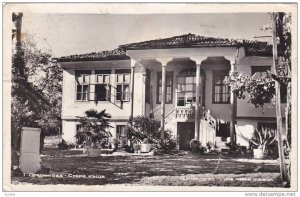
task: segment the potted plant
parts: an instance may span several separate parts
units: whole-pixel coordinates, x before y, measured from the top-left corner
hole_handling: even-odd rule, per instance
[[[143,153],[147,153],[151,151],[152,150],[154,141],[150,139],[146,139],[141,143],[140,148],[141,152]]]
[[[150,118],[146,116],[137,116],[132,119],[129,122],[127,130],[128,135],[130,139],[133,143],[135,148],[138,149],[138,145],[140,145],[140,151],[143,152],[150,152],[153,146],[153,143],[157,143],[155,142],[160,138],[160,134],[159,130],[160,126],[160,122],[156,120]]]
[[[99,112],[96,110],[92,109],[85,112],[86,115],[83,117],[79,117],[80,128],[76,135],[76,139],[77,138],[79,143],[83,143],[85,151],[89,157],[96,157],[100,156],[101,152],[101,142],[105,139],[106,139],[112,136],[111,135],[106,129],[110,127],[109,120],[111,118],[110,114],[106,113],[105,110]]]
[[[258,159],[262,159],[266,158],[268,151],[268,146],[270,146],[276,139],[275,132],[271,132],[271,131],[272,130],[261,127],[263,128],[260,130],[255,129],[253,138],[249,140],[252,145],[254,158]]]

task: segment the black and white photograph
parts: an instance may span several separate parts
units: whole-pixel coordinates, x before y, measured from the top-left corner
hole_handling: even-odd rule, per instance
[[[6,3],[3,7],[3,129],[3,191],[10,191],[229,191],[270,192],[283,191],[288,196],[294,196],[297,189],[297,9],[297,3],[252,4],[151,3],[22,3]]]

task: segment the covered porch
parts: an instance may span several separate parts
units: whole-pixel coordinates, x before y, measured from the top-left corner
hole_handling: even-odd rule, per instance
[[[169,128],[168,124],[175,125],[179,122],[190,122],[190,124],[194,124],[193,129],[193,138],[205,142],[204,138],[208,138],[203,129],[204,126],[210,126],[214,129],[216,120],[212,116],[209,102],[211,102],[212,91],[207,82],[207,72],[212,73],[212,70],[219,70],[236,71],[235,67],[239,54],[239,50],[235,47],[202,47],[200,48],[150,49],[126,50],[126,54],[131,58],[131,67],[132,79],[131,92],[132,96],[131,107],[131,117],[134,114],[137,101],[132,97],[138,94],[142,94],[144,99],[143,114],[148,116],[152,116],[157,119],[159,118],[161,122],[161,131]],[[229,93],[231,98],[228,98],[229,113],[226,114],[230,125],[231,135],[234,132],[234,123],[236,111],[236,102],[233,94]],[[136,70],[140,70],[144,71],[144,87],[141,91],[134,88],[134,74]],[[180,126],[172,129],[176,136],[180,138],[178,127],[181,131]],[[147,87],[147,80],[150,79],[150,87]],[[214,109],[213,113],[218,113],[218,109]],[[148,102],[147,98],[147,94],[151,98]],[[163,131],[160,138],[164,138]],[[234,141],[233,134],[230,139]],[[219,111],[222,113],[222,106]],[[170,78],[174,79],[172,81],[168,80]],[[140,91],[137,94],[135,91]]]

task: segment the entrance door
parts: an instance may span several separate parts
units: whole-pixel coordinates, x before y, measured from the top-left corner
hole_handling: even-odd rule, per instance
[[[177,125],[178,137],[179,144],[179,148],[180,150],[184,150],[186,151],[190,150],[190,140],[195,138],[195,123],[193,122],[182,122],[184,123],[179,122]]]

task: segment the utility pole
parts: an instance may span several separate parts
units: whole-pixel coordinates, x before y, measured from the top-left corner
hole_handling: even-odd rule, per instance
[[[280,89],[280,85],[278,81],[274,80],[275,82],[275,90],[276,106],[276,110],[277,130],[278,150],[279,154],[280,169],[282,182],[284,183],[284,182],[288,183],[288,178],[286,169],[285,165],[285,161],[283,145],[282,138],[282,123],[281,108]],[[273,51],[273,65],[272,69],[274,74],[277,75],[278,58],[277,45],[276,23],[276,21],[277,13],[272,13],[272,23]]]

